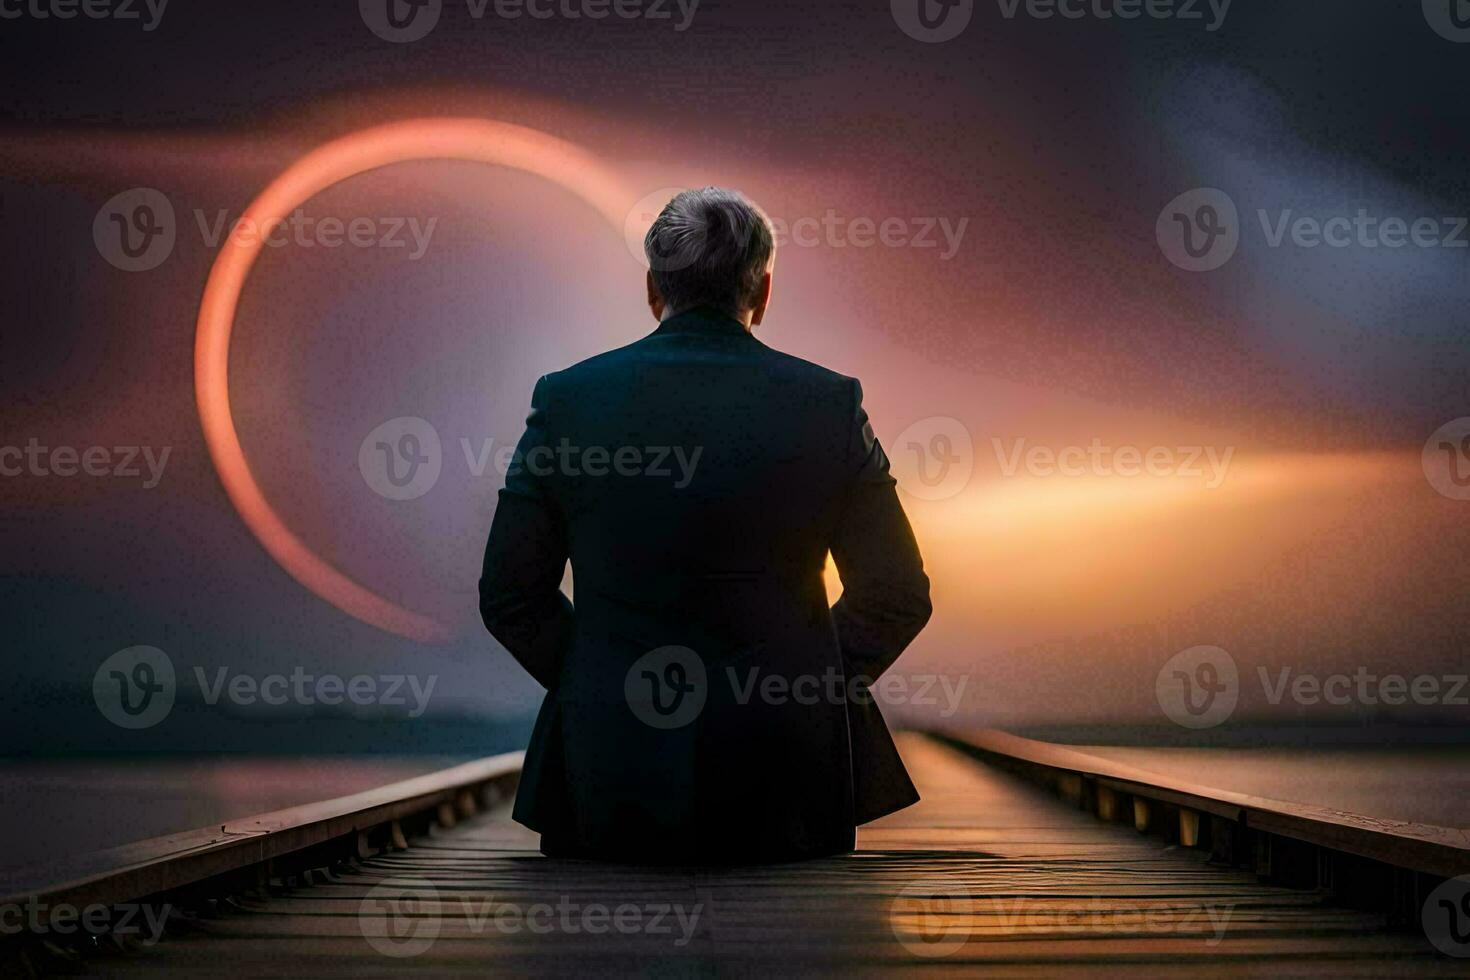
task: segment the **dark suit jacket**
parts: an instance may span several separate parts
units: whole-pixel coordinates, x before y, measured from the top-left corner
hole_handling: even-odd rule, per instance
[[[529,746],[513,816],[542,835],[546,853],[655,861],[771,860],[851,850],[855,825],[914,803],[916,793],[866,684],[888,669],[929,618],[928,580],[881,448],[869,427],[857,381],[766,347],[732,318],[702,308],[670,318],[642,340],[541,378],[492,524],[480,584],[480,609],[487,628],[547,691]],[[843,597],[829,608],[821,575],[829,549],[844,584]],[[568,559],[573,568],[575,607],[559,588]]]

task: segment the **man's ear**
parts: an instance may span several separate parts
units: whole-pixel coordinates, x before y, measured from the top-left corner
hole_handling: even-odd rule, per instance
[[[658,289],[651,268],[647,273],[646,277],[647,299],[650,310],[655,320],[661,321],[665,306],[665,302]]]
[[[753,326],[760,325],[770,300],[772,291],[773,271],[767,271],[763,276],[758,301],[753,310],[751,322]]]

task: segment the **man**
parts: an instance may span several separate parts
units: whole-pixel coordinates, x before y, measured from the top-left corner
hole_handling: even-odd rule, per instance
[[[544,854],[638,861],[719,863],[781,860],[851,851],[855,827],[918,800],[869,689],[929,620],[928,580],[881,448],[869,427],[857,381],[767,347],[753,336],[771,298],[775,240],[767,217],[737,192],[707,188],[678,194],[663,210],[646,236],[648,305],[659,327],[644,339],[541,378],[490,531],[480,586],[480,611],[488,629],[548,692],[532,734],[514,810],[515,819],[541,833]],[[829,610],[822,570],[830,550],[845,590]],[[568,559],[573,569],[576,607],[559,589]]]

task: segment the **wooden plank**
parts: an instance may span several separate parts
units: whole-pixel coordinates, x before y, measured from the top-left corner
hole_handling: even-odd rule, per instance
[[[408,842],[410,847],[341,866],[307,887],[236,897],[216,917],[190,917],[156,946],[86,959],[78,971],[124,977],[443,975],[809,976],[873,972],[1044,977],[1171,976],[1450,976],[1460,964],[1437,957],[1422,937],[1389,931],[1381,915],[1328,907],[1320,894],[1265,885],[1247,871],[1211,866],[1205,853],[1175,847],[1062,805],[1049,793],[932,740],[904,734],[897,741],[923,798],[919,804],[860,829],[855,854],[796,863],[738,868],[650,868],[543,858],[535,835],[512,823],[503,805]],[[654,906],[700,910],[684,931],[591,932],[558,919],[555,910]],[[413,939],[432,922],[433,938],[412,956],[388,956],[364,934],[385,888],[407,897],[394,940]],[[549,931],[525,929],[537,907],[549,909]]]

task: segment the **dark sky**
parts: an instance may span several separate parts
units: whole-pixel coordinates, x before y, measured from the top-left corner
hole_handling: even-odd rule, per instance
[[[977,3],[966,31],[946,43],[923,44],[906,37],[883,2],[821,4],[699,3],[689,19],[670,1],[667,19],[502,19],[450,0],[426,38],[396,45],[371,33],[355,3],[207,3],[172,0],[151,32],[143,20],[0,20],[0,112],[18,131],[64,127],[252,134],[331,106],[370,119],[396,98],[454,111],[490,94],[512,101],[544,98],[604,121],[606,144],[655,156],[697,145],[707,153],[835,174],[856,172],[934,210],[975,216],[971,269],[953,294],[968,306],[989,308],[1006,329],[911,328],[915,339],[988,373],[1067,386],[1105,399],[1209,415],[1234,414],[1289,443],[1310,424],[1320,440],[1391,444],[1416,438],[1425,425],[1452,410],[1466,364],[1463,291],[1404,279],[1367,283],[1379,271],[1349,262],[1277,263],[1204,296],[1189,277],[1135,274],[1140,223],[1178,190],[1214,185],[1237,197],[1242,208],[1403,215],[1467,211],[1467,47],[1437,36],[1416,3],[1235,2],[1216,31],[1205,20],[1007,18],[1000,0]],[[1308,307],[1274,331],[1248,297],[1298,288],[1306,276]],[[1468,249],[1440,254],[1451,288],[1465,282]],[[941,306],[925,295],[894,306],[936,321]],[[1267,298],[1273,317],[1285,317],[1284,304]],[[1345,346],[1362,361],[1339,363]]]

